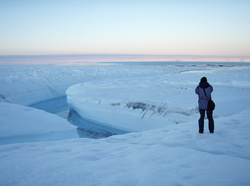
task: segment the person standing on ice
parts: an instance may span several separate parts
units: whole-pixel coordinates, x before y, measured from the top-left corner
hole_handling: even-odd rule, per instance
[[[198,104],[199,102],[199,110],[200,114],[199,123],[199,133],[203,133],[204,129],[204,123],[205,111],[207,114],[208,122],[209,122],[208,126],[210,133],[213,133],[214,131],[214,125],[213,114],[213,110],[209,110],[207,109],[208,105],[208,101],[211,100],[211,94],[213,90],[213,87],[207,82],[207,78],[206,77],[202,77],[199,84],[196,88],[195,91],[196,95],[197,93],[199,98]]]

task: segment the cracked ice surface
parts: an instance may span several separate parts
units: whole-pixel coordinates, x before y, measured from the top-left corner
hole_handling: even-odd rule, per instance
[[[192,85],[180,87],[174,85],[170,85],[164,82],[165,77],[156,76],[152,78],[151,77],[123,79],[117,80],[89,82],[72,86],[66,91],[69,105],[81,115],[86,118],[94,120],[98,122],[102,122],[109,126],[130,132],[135,131],[142,131],[166,126],[170,124],[180,123],[180,122],[189,120],[190,116],[197,113],[197,109],[196,98],[193,94]],[[183,104],[176,103],[176,99],[184,99],[189,100]]]
[[[134,66],[128,66],[125,68],[122,66],[115,65],[111,66],[107,65],[42,65],[0,65],[0,83],[1,87],[0,92],[0,101],[9,102],[24,105],[30,105],[44,100],[53,99],[58,97],[65,96],[65,92],[69,86],[79,83],[94,80],[109,78],[120,78],[133,77],[153,74],[158,73],[163,73],[161,68],[148,69],[144,69],[144,71],[141,71],[140,67]]]

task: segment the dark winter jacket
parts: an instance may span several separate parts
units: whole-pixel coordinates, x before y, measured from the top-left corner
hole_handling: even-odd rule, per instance
[[[205,109],[205,110],[207,109],[208,101],[211,100],[211,94],[213,90],[213,87],[207,82],[202,82],[196,87],[195,92],[197,95],[198,93],[199,99],[198,104],[199,102],[199,108],[201,109]],[[205,89],[207,96],[205,94],[203,88]]]

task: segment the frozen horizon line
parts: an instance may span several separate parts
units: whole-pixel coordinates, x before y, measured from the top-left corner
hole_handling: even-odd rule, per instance
[[[132,54],[74,54],[70,55],[71,54],[67,55],[10,55],[0,56],[0,64],[7,63],[19,64],[26,63],[40,64],[71,63],[78,63],[99,62],[250,62],[250,56],[237,55],[239,56],[233,55],[176,55],[154,55]]]
[[[209,55],[187,54],[105,54],[97,53],[95,54],[33,54],[35,55],[30,54],[26,54],[20,55],[21,54],[5,55],[1,55],[0,53],[0,58],[9,57],[56,57],[79,56],[156,56],[154,57],[159,56],[171,57],[174,56],[186,56],[193,57],[191,56],[202,57],[250,57],[250,55],[214,55]]]

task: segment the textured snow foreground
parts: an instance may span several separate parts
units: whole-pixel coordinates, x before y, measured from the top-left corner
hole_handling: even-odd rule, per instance
[[[250,110],[246,110],[235,115],[216,119],[216,133],[212,134],[208,133],[201,135],[197,133],[197,126],[196,122],[174,125],[165,128],[152,130],[138,133],[131,133],[97,140],[84,138],[50,142],[3,145],[1,147],[0,176],[0,181],[1,185],[104,185],[124,185],[128,186],[133,185],[174,185],[188,185],[192,186],[197,185],[223,185],[227,186],[244,185],[249,185],[250,181],[249,175],[250,167],[250,129],[249,124],[250,118],[249,114]]]
[[[52,66],[6,66],[2,65],[0,69],[1,98],[0,107],[0,185],[115,185],[171,185],[175,186],[188,185],[221,185],[230,186],[250,184],[249,174],[250,170],[250,71],[249,66],[191,66],[187,65],[181,66],[150,66],[146,65],[134,66],[121,66],[117,65],[103,66]],[[69,106],[75,110],[83,117],[101,124],[106,124],[130,133],[100,139],[76,138],[76,127],[56,115],[25,106],[41,102],[47,99],[56,99],[65,95],[67,89]],[[215,134],[210,134],[205,126],[205,134],[199,134],[197,120],[199,116],[197,109],[197,97],[194,90],[202,76],[206,76],[214,88],[213,97],[216,103],[215,118]],[[61,112],[61,108],[56,108],[57,112]]]

